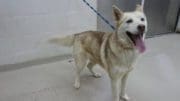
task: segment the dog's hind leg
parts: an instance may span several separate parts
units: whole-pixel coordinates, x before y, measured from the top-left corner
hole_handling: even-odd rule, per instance
[[[93,76],[97,78],[101,77],[101,74],[97,73],[93,70],[93,68],[95,64],[96,63],[90,62],[87,64],[87,66],[89,70],[93,75]]]
[[[74,57],[76,65],[76,70],[75,81],[74,86],[76,89],[80,88],[80,74],[82,70],[83,70],[86,65],[87,61],[87,58],[85,54],[83,53],[85,52],[79,52],[79,53],[74,55]]]

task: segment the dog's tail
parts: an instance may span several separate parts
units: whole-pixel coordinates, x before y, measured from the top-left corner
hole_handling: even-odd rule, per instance
[[[60,45],[69,47],[73,45],[75,37],[75,35],[68,35],[70,36],[60,37],[56,37],[49,40],[50,43],[54,43]]]

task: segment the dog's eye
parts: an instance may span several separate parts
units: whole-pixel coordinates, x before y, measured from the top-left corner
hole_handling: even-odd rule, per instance
[[[132,23],[133,21],[134,20],[130,19],[125,22],[127,23]]]
[[[141,21],[144,21],[146,19],[142,18],[141,17]]]

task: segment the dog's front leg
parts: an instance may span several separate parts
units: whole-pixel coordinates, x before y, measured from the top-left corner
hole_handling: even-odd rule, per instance
[[[119,79],[115,77],[116,78],[111,78],[111,82],[112,90],[113,101],[119,101],[120,98],[119,93],[120,95],[119,84]]]
[[[120,92],[121,90],[120,95],[120,99],[124,101],[128,101],[129,99],[128,95],[126,93],[126,84],[129,73],[130,72],[127,73],[122,77],[120,85]]]

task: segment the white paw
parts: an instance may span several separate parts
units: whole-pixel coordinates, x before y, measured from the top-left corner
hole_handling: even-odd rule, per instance
[[[126,93],[125,95],[120,97],[121,101],[129,101],[130,99]]]
[[[74,85],[75,88],[78,89],[80,88],[80,82],[75,82]]]
[[[101,74],[99,73],[95,73],[93,76],[96,78],[100,78],[101,76]]]

